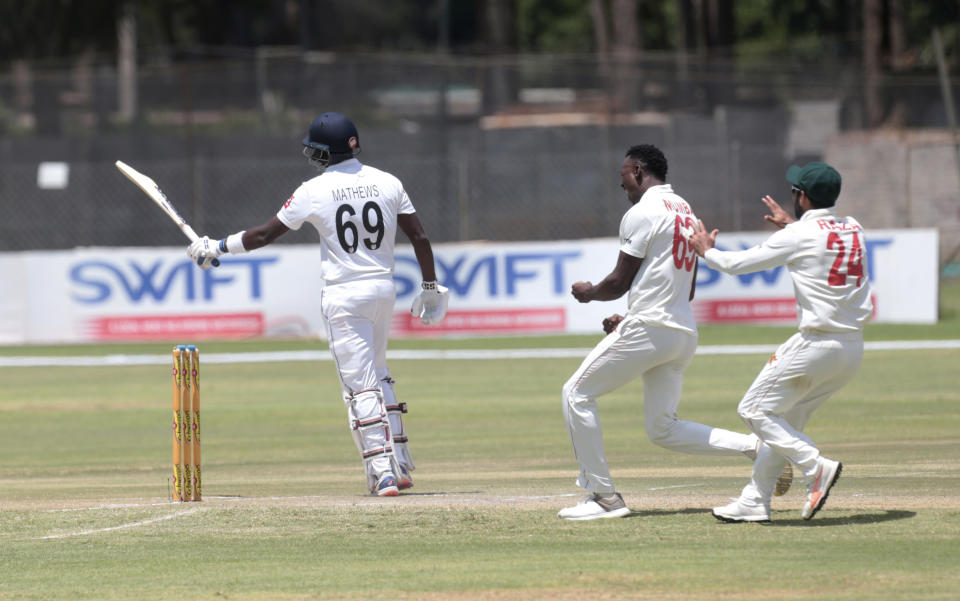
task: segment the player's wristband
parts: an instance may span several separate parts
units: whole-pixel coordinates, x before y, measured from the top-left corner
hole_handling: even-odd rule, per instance
[[[242,237],[245,232],[245,230],[224,238],[219,241],[219,248],[222,253],[239,254],[247,252],[243,245]]]
[[[436,280],[432,281],[422,281],[421,286],[422,290],[431,290],[436,291],[438,285]]]

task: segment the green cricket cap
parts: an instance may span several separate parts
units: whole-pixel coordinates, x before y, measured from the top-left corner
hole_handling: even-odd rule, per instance
[[[789,167],[786,173],[786,180],[793,185],[805,192],[816,204],[824,206],[833,206],[840,194],[841,186],[841,176],[834,168],[824,162],[811,162],[801,167],[796,165]]]

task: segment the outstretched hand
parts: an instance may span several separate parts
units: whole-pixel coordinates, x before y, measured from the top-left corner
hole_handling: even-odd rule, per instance
[[[771,196],[767,195],[761,199],[770,212],[770,215],[765,215],[764,219],[778,227],[782,228],[796,220],[788,214]]]
[[[702,220],[698,219],[696,224],[694,233],[688,236],[687,240],[699,256],[704,256],[705,252],[715,246],[715,240],[720,230],[716,229],[708,233]]]

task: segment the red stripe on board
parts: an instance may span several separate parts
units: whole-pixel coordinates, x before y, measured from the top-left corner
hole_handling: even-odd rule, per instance
[[[392,333],[402,335],[419,335],[461,333],[502,333],[525,332],[549,332],[564,331],[566,324],[566,310],[562,307],[541,309],[460,310],[448,312],[444,320],[438,324],[426,325],[406,311],[393,314]]]
[[[700,322],[737,322],[760,321],[795,321],[797,317],[797,305],[794,297],[788,298],[744,299],[700,300],[694,302],[693,307],[696,319]]]
[[[86,325],[92,338],[103,341],[116,340],[145,340],[179,338],[238,338],[263,335],[264,329],[264,319],[261,313],[232,313],[228,314],[209,314],[134,316],[108,316],[92,319]]]

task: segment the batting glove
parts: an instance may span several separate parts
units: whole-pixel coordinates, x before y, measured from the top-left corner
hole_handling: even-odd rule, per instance
[[[448,288],[440,285],[435,281],[426,281],[421,283],[421,290],[414,299],[411,309],[412,316],[419,317],[423,324],[428,325],[439,323],[446,315],[449,297]]]
[[[204,270],[210,269],[210,267],[219,265],[218,257],[225,252],[217,241],[210,239],[207,235],[191,243],[187,250],[187,254]]]

